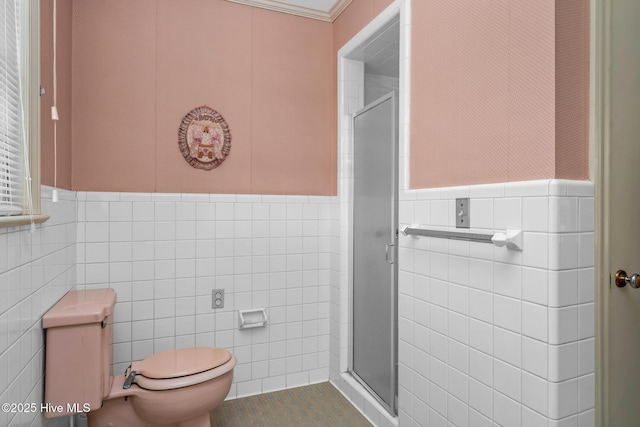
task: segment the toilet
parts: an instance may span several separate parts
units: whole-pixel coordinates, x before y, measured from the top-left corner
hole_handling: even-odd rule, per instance
[[[163,351],[142,360],[132,362],[123,374],[111,376],[113,325],[113,314],[117,296],[113,289],[89,289],[69,292],[44,315],[42,325],[46,332],[45,369],[45,418],[51,418],[87,411],[89,427],[147,427],[160,426],[183,427],[210,427],[210,411],[223,402],[230,390],[236,358],[225,349],[213,347],[194,347]]]

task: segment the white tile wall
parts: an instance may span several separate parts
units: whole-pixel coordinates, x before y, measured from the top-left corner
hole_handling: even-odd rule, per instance
[[[197,345],[224,346],[236,355],[238,361],[229,398],[238,397],[329,380],[329,295],[332,197],[237,195],[100,193],[79,191],[77,271],[79,286],[114,288],[118,295],[114,321],[114,373],[121,373],[131,362],[162,350]],[[266,307],[269,321],[266,328],[238,331],[237,309]],[[212,289],[225,289],[225,307],[212,310]]]
[[[487,425],[534,426],[565,421],[576,426],[594,425],[594,369],[593,186],[587,182],[549,180],[532,182],[409,191],[403,192],[400,208],[403,225],[418,224],[423,227],[454,227],[452,201],[460,194],[471,194],[471,231],[486,233],[503,231],[507,226],[524,230],[524,251],[517,252],[483,243],[473,243],[409,236],[401,238],[399,323],[400,403],[399,425],[437,425],[478,426]],[[426,357],[429,361],[429,370],[419,360]],[[425,340],[431,341],[425,350]]]
[[[399,79],[396,77],[391,77],[378,75],[365,72],[364,77],[364,105],[367,105],[392,91],[398,92],[399,88]]]
[[[589,182],[553,180],[420,190],[402,190],[399,216],[402,225],[417,224],[424,227],[454,228],[453,202],[456,197],[471,196],[471,231],[489,233],[518,228],[524,230],[524,251],[518,252],[486,244],[403,236],[399,253],[399,416],[393,419],[353,380],[342,374],[347,368],[349,337],[349,247],[350,177],[347,170],[342,172],[341,202],[332,206],[331,379],[348,398],[377,425],[535,426],[558,425],[592,426],[594,422],[594,246],[593,185]],[[359,69],[351,67],[346,72],[358,79]]]
[[[69,290],[75,286],[76,236],[76,209],[75,192],[59,190],[59,203],[51,203],[51,187],[42,186],[42,212],[50,215],[50,219],[42,225],[37,225],[35,233],[30,233],[30,226],[0,228],[0,403],[36,403],[37,413],[10,413],[0,412],[0,426],[44,426],[68,425],[68,417],[46,421],[39,411],[43,399],[44,363],[44,338],[41,322],[42,315]]]

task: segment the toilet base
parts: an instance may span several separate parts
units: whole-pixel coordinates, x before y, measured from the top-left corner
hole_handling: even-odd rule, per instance
[[[88,413],[88,427],[158,427],[157,423],[150,423],[140,418],[133,408],[130,399],[120,398],[104,401],[102,408]],[[192,419],[172,424],[167,424],[166,427],[211,427],[210,414],[204,413]]]
[[[125,390],[123,386],[126,376],[120,375],[111,378],[111,389],[108,395],[102,402],[103,406],[99,409],[93,410],[88,413],[89,427],[211,427],[210,412],[216,407],[221,405],[229,392],[233,377],[233,369],[237,362],[233,356],[227,363],[213,369],[218,375],[206,381],[181,388],[162,390],[150,390],[144,389],[135,384]]]
[[[98,410],[93,410],[88,413],[88,427],[117,427],[121,426],[142,427],[154,427],[153,424],[141,419],[135,412],[132,406],[129,398],[120,397],[120,398],[108,400],[103,402],[103,406]]]

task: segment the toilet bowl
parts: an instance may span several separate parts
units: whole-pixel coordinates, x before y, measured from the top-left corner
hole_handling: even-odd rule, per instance
[[[194,347],[161,352],[141,361],[133,362],[124,374],[115,377],[109,395],[104,398],[102,409],[89,412],[89,427],[108,427],[115,426],[148,427],[164,425],[178,427],[210,427],[209,412],[223,402],[230,389],[236,359],[227,350],[211,347]]]
[[[112,288],[68,292],[43,318],[43,328],[47,330],[45,384],[45,403],[58,410],[44,413],[47,418],[71,414],[89,407],[89,427],[146,427],[161,426],[184,427],[210,427],[209,412],[224,401],[230,389],[236,360],[227,350],[214,347],[195,347],[163,351],[140,361],[134,361],[123,375],[111,376],[112,346],[112,320],[116,297]]]

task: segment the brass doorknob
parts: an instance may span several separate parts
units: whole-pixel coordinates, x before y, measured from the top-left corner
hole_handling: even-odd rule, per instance
[[[636,289],[640,287],[640,274],[634,274],[628,277],[627,274],[624,270],[618,270],[615,275],[615,280],[616,286],[620,288],[624,287],[628,282],[631,287]]]

